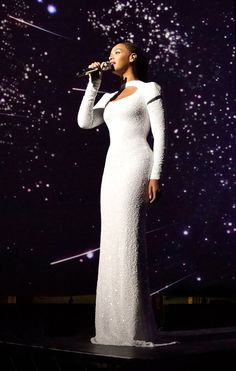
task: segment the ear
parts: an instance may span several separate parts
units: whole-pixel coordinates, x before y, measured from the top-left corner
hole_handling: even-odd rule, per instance
[[[136,53],[132,53],[130,56],[130,62],[134,62],[136,60],[137,56],[137,54]]]

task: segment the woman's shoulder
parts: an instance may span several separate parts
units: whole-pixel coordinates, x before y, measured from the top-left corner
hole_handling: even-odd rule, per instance
[[[143,93],[144,91],[144,98],[147,104],[155,98],[161,96],[161,86],[157,83],[153,81],[150,82],[145,82],[143,86],[144,86]]]
[[[161,90],[161,86],[156,82],[153,81],[149,82],[144,82],[146,90],[147,89],[159,90],[159,91]]]

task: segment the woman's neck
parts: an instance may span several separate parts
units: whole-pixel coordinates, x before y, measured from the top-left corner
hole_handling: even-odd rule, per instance
[[[128,75],[124,74],[122,77],[122,81],[128,82],[129,81],[135,80],[139,80],[137,76],[133,74],[126,74]]]
[[[126,75],[125,73],[121,78],[121,85],[123,88],[128,81],[139,80],[139,79],[136,75],[132,74]]]

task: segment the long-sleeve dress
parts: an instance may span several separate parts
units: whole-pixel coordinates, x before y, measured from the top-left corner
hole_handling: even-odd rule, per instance
[[[78,123],[81,128],[92,129],[105,122],[108,128],[110,137],[110,145],[107,152],[101,187],[100,203],[101,209],[101,222],[100,251],[96,298],[96,313],[95,318],[96,336],[90,339],[92,343],[99,344],[139,346],[154,346],[158,338],[149,289],[147,265],[147,255],[145,233],[145,224],[148,201],[147,187],[150,179],[159,179],[163,162],[164,146],[164,116],[161,95],[160,86],[153,82],[145,83],[139,80],[127,81],[125,87],[130,86],[136,87],[135,92],[128,96],[117,100],[112,100],[116,93],[105,93],[94,106],[95,99],[100,85],[100,79],[94,82],[90,80],[81,103],[78,114]],[[150,129],[154,138],[153,151],[149,145],[147,139]]]

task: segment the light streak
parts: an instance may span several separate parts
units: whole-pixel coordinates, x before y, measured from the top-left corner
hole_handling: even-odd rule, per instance
[[[0,112],[1,117],[2,116],[15,117],[24,118],[31,119],[34,117],[31,117],[23,115],[16,114],[12,113],[7,113],[9,114]]]
[[[163,229],[165,227],[161,227],[148,231],[146,231],[146,234],[152,233],[159,230]]]
[[[37,29],[51,34],[54,35],[58,36],[62,38],[70,40],[70,38],[64,36],[53,32],[44,28],[40,27],[26,21],[25,21],[22,19],[17,18],[10,15],[8,15],[8,17],[13,19],[19,22],[32,27]]]
[[[188,278],[189,277],[194,276],[192,275],[196,274],[196,272],[189,274],[169,284],[168,284],[156,291],[151,293],[150,296],[152,296],[159,293],[164,290],[174,285],[175,285],[180,282]]]
[[[169,226],[171,226],[175,224],[176,223],[171,223],[173,224],[168,224],[164,226],[158,228],[148,231],[146,231],[146,234],[152,233],[159,230],[167,228]]]
[[[57,264],[70,260],[75,259],[82,256],[87,255],[89,253],[90,253],[100,250],[100,248],[97,248],[93,250],[90,250],[86,252],[76,255],[66,258],[56,261],[50,263],[50,265],[54,265]],[[150,233],[159,229],[165,228],[166,226],[162,227],[161,227],[157,229],[146,232],[146,233]],[[75,90],[85,91],[85,89],[73,88]]]
[[[87,89],[77,88],[72,88],[72,90],[82,91],[85,92],[86,90]],[[109,92],[99,90],[99,91],[97,92],[101,94],[102,92],[102,94],[107,93]]]
[[[70,260],[81,257],[82,256],[84,256],[90,253],[92,253],[96,251],[100,250],[100,248],[95,248],[97,249],[90,250],[80,254],[75,255],[70,257],[55,261],[51,262],[50,265],[54,265],[57,264]]]

